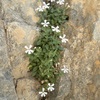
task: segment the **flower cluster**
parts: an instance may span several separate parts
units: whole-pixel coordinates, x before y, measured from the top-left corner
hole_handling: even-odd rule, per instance
[[[47,90],[52,92],[54,89],[55,91],[54,84],[52,84],[48,83],[48,86]],[[43,90],[38,93],[42,96],[40,97],[45,97],[47,95],[47,91],[46,93],[45,88],[43,88],[41,89]],[[70,71],[68,70],[70,69],[66,68],[65,64],[61,70],[65,73],[68,73]]]
[[[29,68],[31,72],[32,70],[32,75],[37,78],[40,82],[42,86],[42,90],[38,93],[42,96],[40,97],[44,97],[49,93],[47,92],[51,92],[55,90],[54,85],[54,84],[57,80],[57,78],[59,75],[60,71],[62,71],[64,73],[68,73],[69,71],[69,69],[64,65],[62,66],[64,67],[59,70],[59,65],[61,64],[57,62],[59,62],[61,57],[60,52],[62,51],[61,48],[62,47],[61,44],[64,43],[69,42],[64,33],[63,35],[61,29],[60,31],[60,27],[66,20],[66,14],[63,10],[63,8],[64,7],[60,6],[65,4],[65,0],[48,0],[52,3],[47,3],[43,2],[43,5],[38,7],[36,10],[37,11],[41,12],[41,17],[39,22],[41,35],[40,36],[34,45],[35,47],[31,46],[33,45],[25,46],[26,51],[24,52],[28,54],[30,63],[29,64]],[[59,3],[60,7],[56,9],[56,8]],[[66,4],[68,8],[70,7],[67,2],[67,4]]]
[[[43,2],[43,6],[39,6],[36,10],[40,11],[38,12],[43,12],[44,10],[49,8],[50,3],[46,4],[47,3]]]
[[[49,8],[50,4],[51,3],[47,3],[47,5],[44,1],[43,3],[43,6],[39,6],[36,10],[40,11],[38,12],[43,12],[44,10]],[[66,0],[57,0],[59,1],[54,0],[50,0],[50,2],[55,2],[60,5],[64,5],[65,1]],[[66,4],[68,7],[69,8],[70,7],[67,2]]]
[[[58,0],[57,3],[57,4],[62,5],[63,5],[65,1],[63,0]]]
[[[40,97],[45,97],[47,95],[47,91],[46,93],[45,88],[42,88],[42,91],[38,93],[42,96]],[[54,84],[52,84],[48,83],[48,91],[53,91],[54,89]]]

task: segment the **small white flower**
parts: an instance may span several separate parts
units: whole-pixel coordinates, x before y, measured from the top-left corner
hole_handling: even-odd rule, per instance
[[[50,4],[51,3],[47,3],[47,5],[44,1],[43,3],[43,7],[44,9],[48,9]]]
[[[39,12],[43,12],[44,8],[45,7],[40,6],[35,10],[41,11]]]
[[[53,91],[54,89],[53,85],[54,87],[54,84],[52,84],[48,83],[48,87],[49,85],[48,90],[49,91]]]
[[[70,69],[66,68],[65,64],[61,70],[65,73],[68,73],[70,71],[68,70]]]
[[[56,67],[60,65],[59,61],[58,63],[55,64]]]
[[[56,62],[55,66],[57,67],[58,65]]]
[[[59,32],[60,32],[59,27],[58,25],[57,27],[51,26],[52,30],[52,31]]]
[[[45,92],[45,88],[42,88],[42,91],[38,93],[42,96],[40,97],[45,97],[47,94],[47,92]]]
[[[65,43],[69,40],[64,37],[67,35],[64,34],[63,36],[59,36],[60,40],[61,38],[62,43]]]
[[[37,47],[34,47],[35,50]]]
[[[63,5],[65,1],[64,0],[60,0],[56,2],[58,3],[56,4]]]
[[[44,22],[40,24],[44,25],[42,26],[45,27],[49,27],[47,26],[51,23],[47,22],[47,20],[44,20]]]
[[[68,5],[67,8],[70,8],[70,5]]]
[[[29,47],[27,46],[24,47],[28,50],[25,51],[25,53],[32,54],[34,51],[30,48],[32,48],[32,45],[29,45]]]
[[[68,3],[64,4],[68,7],[66,8],[70,8],[70,5]]]
[[[51,2],[55,2],[55,0],[51,0]]]

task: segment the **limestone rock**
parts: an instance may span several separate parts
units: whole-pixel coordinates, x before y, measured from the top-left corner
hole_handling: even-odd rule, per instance
[[[34,81],[36,80],[30,79],[28,79],[24,78],[26,79],[22,78],[24,79],[19,79],[17,83],[17,87],[16,91],[18,94],[18,96],[19,100],[39,100],[39,97],[38,94],[39,96],[38,91],[36,91],[38,88],[38,82]]]
[[[39,35],[37,29],[36,23],[39,19],[39,18],[36,14],[35,10],[38,6],[39,0],[38,2],[35,0],[0,0],[0,100],[24,100],[38,100],[38,96],[39,97],[37,93],[35,93],[36,91],[36,86],[32,84],[34,84],[38,83],[34,80],[30,80],[30,74],[28,68],[28,63],[29,63],[25,53],[25,49],[24,46],[27,45],[33,44],[33,43],[38,35]],[[23,83],[24,89],[22,86]],[[24,80],[19,80],[22,79]],[[37,85],[38,87],[38,84]]]
[[[11,67],[9,59],[8,50],[7,52],[8,48],[7,50],[7,45],[6,40],[7,42],[6,37],[6,35],[4,31],[3,25],[3,21],[0,20],[0,100],[18,100],[17,96],[15,92],[15,87],[13,81],[13,77],[12,77],[10,69]]]
[[[65,44],[65,49],[63,59],[61,65],[61,67],[64,63],[70,70],[70,72],[62,76],[58,83],[55,86],[55,91],[51,93],[47,100],[99,100],[100,98],[100,24],[100,1],[98,0],[66,0],[71,6],[71,8],[68,13],[69,13],[69,20],[70,21],[65,24],[66,28],[65,29],[66,36],[68,39],[70,41]],[[41,0],[0,0],[0,100],[38,100],[40,99],[37,90],[39,86],[39,83],[31,77],[27,67],[29,62],[28,61],[27,57],[25,55],[25,50],[24,46],[27,45],[27,46],[34,43],[33,42],[37,39],[36,38],[39,34],[37,30],[36,22],[40,19],[39,18],[36,13],[35,9],[40,5],[41,5]]]
[[[68,67],[70,68],[70,72],[71,73],[65,74],[66,77],[63,78],[63,76],[57,85],[58,87],[57,91],[53,91],[55,92],[51,95],[49,100],[99,100],[100,96],[99,88],[100,86],[100,70],[99,66],[100,62],[100,43],[98,42],[100,39],[99,35],[100,35],[99,29],[100,29],[99,21],[100,17],[97,9],[97,4],[100,4],[100,1],[98,0],[99,1],[93,0],[91,3],[91,0],[71,0],[70,2],[71,6],[70,15],[70,20],[65,25],[67,26],[65,30],[66,36],[69,41],[65,46],[64,56],[63,60],[64,59],[62,64],[64,64]],[[66,79],[67,76],[67,80]],[[66,85],[67,83],[67,87]]]

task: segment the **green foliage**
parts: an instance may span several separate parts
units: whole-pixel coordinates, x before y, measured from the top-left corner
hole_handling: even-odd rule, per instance
[[[55,66],[57,65],[56,64],[60,61],[62,57],[61,52],[63,49],[61,45],[62,44],[60,39],[59,38],[59,37],[62,33],[61,32],[57,33],[52,31],[51,26],[59,26],[59,27],[65,23],[66,21],[67,16],[66,14],[66,10],[65,8],[61,6],[56,6],[58,5],[54,3],[52,4],[51,4],[49,9],[47,9],[44,11],[40,13],[39,12],[40,19],[41,20],[37,23],[40,28],[40,35],[36,41],[35,40],[34,47],[36,47],[36,49],[34,49],[34,54],[33,52],[30,56],[29,54],[29,68],[32,73],[32,77],[33,76],[41,82],[42,82],[42,85],[44,85],[48,83],[55,83],[59,77],[61,73],[60,68]],[[43,27],[41,24],[42,21],[43,23],[45,19],[46,20],[51,23],[50,24],[48,27]]]

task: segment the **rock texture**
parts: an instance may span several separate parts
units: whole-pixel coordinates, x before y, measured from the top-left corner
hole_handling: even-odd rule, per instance
[[[38,33],[36,23],[39,19],[37,16],[35,11],[36,7],[38,7],[39,4],[40,3],[35,0],[0,0],[0,100],[38,100],[39,97],[37,92],[36,90],[39,85],[38,85],[39,83],[35,80],[30,78],[30,74],[27,67],[28,65],[28,60],[26,56],[25,55],[25,50],[24,46],[27,45],[33,44],[33,42],[38,35]]]
[[[58,85],[58,89],[54,92],[57,92],[55,96],[53,93],[51,96],[52,97],[48,100],[99,100],[100,98],[100,21],[99,23],[100,17],[100,1],[94,0],[91,3],[91,0],[71,0],[70,3],[71,4],[70,19],[68,23],[66,23],[67,28],[66,26],[65,32],[67,35],[67,37],[69,40],[65,49],[64,56],[64,62],[62,63],[66,64],[67,67],[70,68],[70,71],[68,75],[62,77],[61,80],[60,84]],[[53,95],[53,98],[52,96]]]
[[[5,30],[3,24],[4,26],[4,23],[1,19],[0,22],[0,100],[18,100],[17,97],[16,93],[15,92],[15,87],[13,81],[13,79],[11,73],[11,67],[12,67],[10,63],[9,57],[8,50],[7,40]]]
[[[61,77],[61,78],[55,87],[56,87],[55,92],[51,93],[47,100],[100,100],[100,0],[65,0],[70,3],[71,7],[69,11],[69,20],[70,21],[65,24],[65,31],[66,35],[69,40],[69,41],[65,46],[64,57],[62,62],[62,66],[64,63],[70,70],[70,72]],[[36,38],[39,34],[37,30],[36,22],[40,19],[39,18],[36,14],[35,9],[41,4],[40,0],[0,0],[0,100],[39,100],[39,96],[37,90],[39,86],[39,84],[36,80],[31,77],[27,67],[28,63],[28,60],[24,53],[25,49],[24,48],[25,45],[33,44]]]

